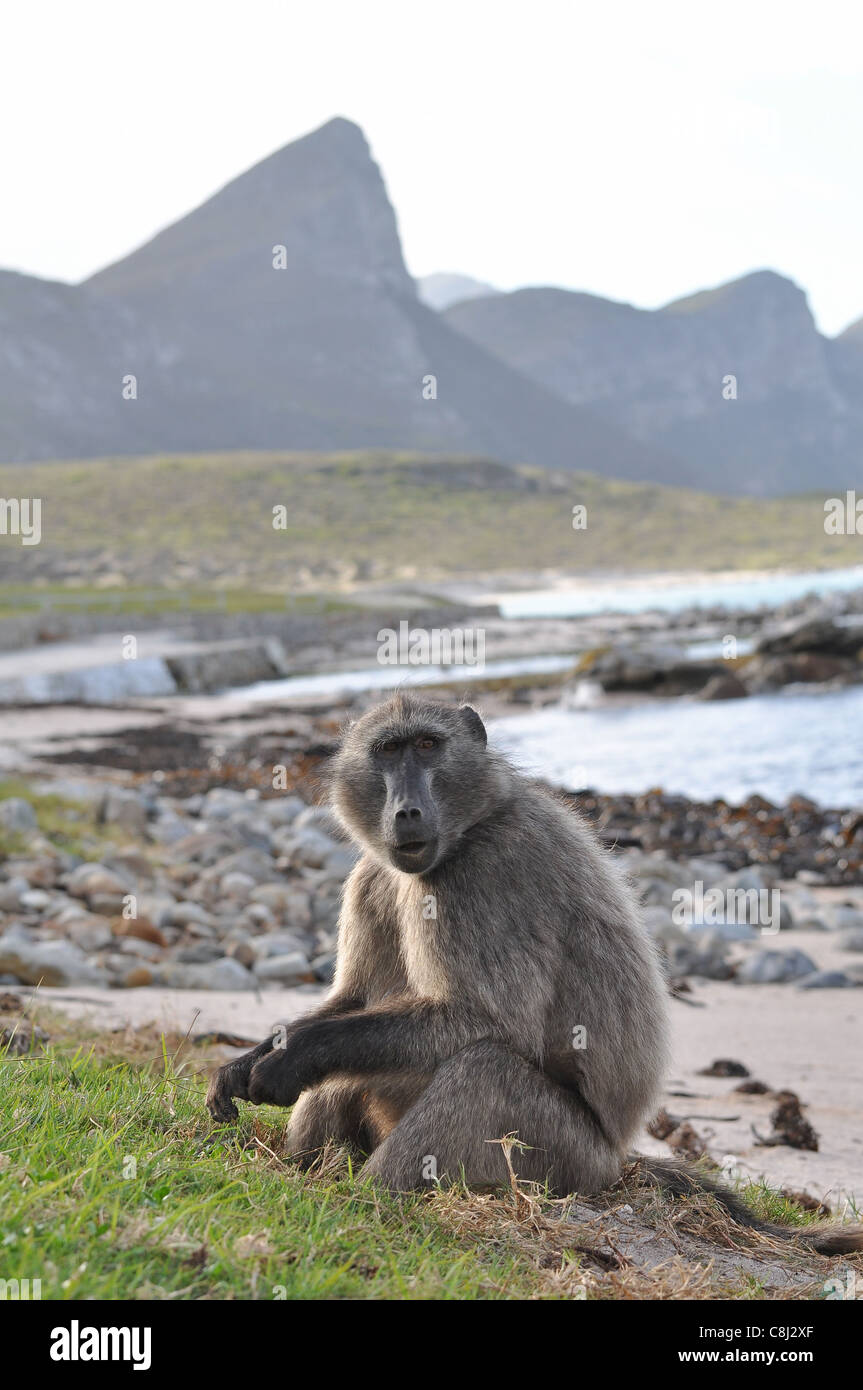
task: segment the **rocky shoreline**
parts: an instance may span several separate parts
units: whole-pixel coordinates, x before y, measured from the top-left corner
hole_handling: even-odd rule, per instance
[[[337,723],[329,713],[268,739],[239,739],[189,766],[186,746],[180,766],[96,776],[89,770],[31,781],[28,792],[0,801],[0,833],[6,853],[0,871],[0,984],[249,991],[328,983],[332,977],[341,886],[355,859],[327,806],[317,803],[327,758],[335,746]],[[646,922],[665,959],[673,986],[690,976],[743,983],[792,980],[806,985],[843,988],[863,984],[863,814],[821,809],[801,796],[778,808],[756,796],[738,807],[652,792],[639,796],[607,796],[581,791],[561,794],[593,824],[604,843],[623,860],[645,906]],[[809,955],[793,948],[794,931],[827,932],[843,954],[841,968],[823,972]],[[716,892],[733,907],[699,923],[674,913],[681,892]],[[766,898],[778,890],[782,908],[766,922],[758,914]],[[132,748],[129,761],[147,767]]]
[[[476,689],[490,688],[515,703],[540,704],[552,698],[579,698],[579,686],[601,691],[610,697],[669,698],[687,694],[706,699],[738,698],[799,684],[816,688],[834,688],[863,682],[863,590],[852,590],[823,599],[801,598],[774,610],[737,611],[706,607],[560,618],[504,618],[497,607],[431,604],[426,595],[377,596],[378,607],[322,609],[316,613],[167,614],[160,618],[120,612],[92,617],[85,615],[0,620],[0,706],[118,704],[242,690],[253,683],[331,674],[333,697],[338,691],[338,676],[379,666],[382,631],[440,632],[482,634],[483,660],[459,678]],[[547,675],[495,679],[494,664],[532,660],[550,658]],[[136,640],[134,660],[122,644]]]
[[[236,678],[251,642],[275,653],[286,621],[297,644],[290,660],[319,670],[331,661],[371,661],[386,609],[311,618],[248,617],[239,636],[236,619],[207,616],[193,631],[199,646],[184,653],[187,696],[92,705],[21,704],[6,715],[0,762],[23,780],[0,804],[0,983],[249,991],[330,981],[341,886],[355,858],[322,800],[323,775],[344,721],[380,698],[372,690],[250,705],[235,693],[207,695],[226,659]],[[801,795],[780,806],[752,795],[741,806],[652,791],[613,796],[578,787],[559,793],[593,824],[604,844],[621,856],[642,893],[649,927],[665,955],[672,983],[694,974],[717,981],[818,976],[816,961],[747,963],[728,953],[776,953],[776,939],[765,941],[746,917],[735,933],[720,921],[697,931],[672,920],[672,895],[697,882],[723,892],[771,893],[782,885],[781,937],[802,927],[835,933],[848,961],[820,983],[845,987],[862,983],[853,954],[863,947],[863,817],[858,807],[822,807]],[[771,614],[696,610],[527,623],[500,619],[496,612],[414,607],[416,625],[480,621],[488,626],[491,656],[511,656],[527,647],[573,654],[570,672],[496,679],[477,673],[476,684],[486,716],[583,700],[586,686],[607,702],[687,696],[732,698],[791,682],[833,687],[863,678],[863,591],[820,602],[798,600]],[[466,686],[441,683],[441,698],[459,698]]]

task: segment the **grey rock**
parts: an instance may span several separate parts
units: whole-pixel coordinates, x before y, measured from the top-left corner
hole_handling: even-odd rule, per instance
[[[12,833],[26,833],[38,829],[38,823],[35,811],[30,803],[22,798],[10,797],[0,802],[0,827]]]
[[[247,876],[253,880],[253,886],[273,881],[279,877],[273,858],[269,853],[259,848],[250,847],[232,853],[223,859],[218,866],[221,875],[236,872]]]
[[[820,651],[832,654],[843,653],[854,655],[863,645],[863,629],[860,618],[842,622],[826,603],[819,611],[810,611],[767,627],[758,641],[757,650],[764,653],[777,654]]]
[[[249,923],[252,928],[259,930],[272,930],[275,926],[275,917],[268,907],[262,902],[253,902],[246,907],[242,915],[244,921]]]
[[[317,892],[312,899],[312,907],[314,922],[316,928],[333,926],[338,920],[341,902],[341,893],[335,893]]]
[[[87,900],[90,907],[96,914],[112,917],[123,914],[127,899],[131,895],[127,892],[122,894],[118,893],[92,893]]]
[[[79,947],[66,940],[26,943],[7,933],[0,940],[0,971],[12,973],[21,983],[54,987],[81,984],[105,984],[104,974],[93,966]]]
[[[138,895],[137,905],[138,915],[146,918],[158,928],[162,929],[173,924],[172,912],[177,905],[174,899],[167,894],[160,891],[155,891]]]
[[[72,917],[64,925],[65,935],[84,951],[89,953],[101,950],[112,944],[113,936],[110,925],[106,919],[86,914],[78,918]]]
[[[731,875],[726,877],[719,886],[725,890],[761,891],[771,888],[775,880],[775,875],[762,865],[751,864]]]
[[[168,920],[172,925],[184,927],[194,924],[199,924],[212,927],[214,918],[199,904],[192,901],[182,901],[171,904],[168,910]]]
[[[715,922],[695,923],[687,927],[688,932],[696,941],[706,935],[713,935],[726,941],[751,941],[757,939],[759,932],[747,922],[730,920],[726,921],[721,920]]]
[[[120,787],[113,787],[107,793],[100,809],[100,820],[107,825],[115,825],[135,835],[144,835],[147,827],[147,810],[139,793]]]
[[[240,958],[234,953],[226,952],[219,943],[207,941],[202,941],[177,948],[174,952],[173,959],[181,963],[190,964],[205,964],[219,959],[228,954],[232,954],[236,960]],[[247,963],[240,960],[241,965]]]
[[[259,937],[255,941],[255,947],[259,958],[266,958],[299,953],[304,953],[305,943],[297,934],[287,931],[278,931]]]
[[[168,846],[175,845],[189,837],[190,827],[188,822],[176,814],[166,813],[150,824],[148,828],[150,838],[158,844]]]
[[[776,950],[762,950],[751,955],[738,969],[737,978],[745,983],[782,983],[803,978],[816,972],[818,966],[801,950],[780,951]]]
[[[229,872],[222,877],[220,881],[221,890],[229,898],[241,901],[245,901],[255,886],[255,880],[250,875],[238,872]]]
[[[152,882],[155,872],[152,864],[141,850],[135,847],[128,847],[105,855],[102,861],[106,868],[118,873],[120,877],[137,883],[146,882]]]
[[[134,957],[150,961],[155,961],[163,959],[165,948],[159,944],[143,938],[129,936],[119,938],[117,944],[122,955]]]
[[[230,822],[231,830],[242,844],[251,848],[269,853],[273,844],[272,828],[267,820],[262,816],[258,814],[239,813],[232,816]]]
[[[853,906],[845,904],[837,904],[830,909],[829,917],[834,928],[840,931],[863,931],[863,911]]]
[[[271,956],[257,960],[255,972],[259,980],[286,984],[297,983],[308,977],[311,972],[311,967],[307,957],[302,952],[292,952]]]
[[[188,964],[171,962],[158,968],[157,981],[166,986],[174,988],[222,991],[244,990],[251,991],[256,988],[255,977],[236,960],[226,956],[207,964]]]
[[[667,954],[667,965],[670,978],[678,979],[690,976],[720,980],[729,979],[733,974],[733,969],[721,950],[707,949],[699,950],[691,946],[672,943]]]
[[[106,895],[121,898],[132,890],[133,885],[127,878],[99,863],[82,863],[67,878],[66,889],[72,896],[91,899],[96,895]]]
[[[850,952],[863,952],[863,927],[843,930],[839,936],[838,945],[843,949]]]
[[[337,845],[325,858],[324,867],[328,875],[335,877],[340,881],[345,879],[353,869],[359,857],[358,851],[350,846]]]
[[[685,868],[687,872],[687,882],[701,881],[707,889],[718,885],[728,878],[729,872],[726,866],[711,860],[699,858],[690,859],[687,865],[681,865],[681,871]]]
[[[332,984],[335,975],[336,955],[335,951],[328,951],[312,959],[311,968],[317,979],[326,984]]]
[[[797,982],[797,989],[846,988],[855,986],[856,982],[846,972],[835,970],[819,970]]]
[[[311,899],[309,893],[294,884],[275,883],[260,886],[253,891],[251,898],[254,903],[261,903],[280,919],[288,921],[292,927],[303,929],[311,925],[312,919]]]
[[[226,954],[236,960],[247,969],[252,969],[257,959],[257,953],[250,939],[234,939],[226,944]]]
[[[299,830],[292,827],[288,832],[277,832],[274,840],[280,852],[292,867],[301,867],[322,868],[330,855],[336,847],[334,841],[313,829]]]
[[[245,809],[249,803],[243,793],[234,789],[224,788],[214,788],[207,792],[200,808],[200,815],[202,819],[209,821],[217,821],[229,819],[233,812],[240,809]]]
[[[11,913],[20,910],[23,896],[29,891],[30,885],[27,879],[16,875],[16,876],[0,884],[0,910]]]
[[[658,853],[645,854],[640,852],[628,854],[625,861],[628,875],[634,880],[661,881],[675,888],[691,886],[692,878],[687,867]]]
[[[743,681],[732,670],[714,675],[696,695],[697,700],[711,701],[744,698],[749,693]]]
[[[668,945],[674,943],[684,945],[686,938],[684,930],[673,922],[670,907],[658,904],[649,904],[643,908],[643,917],[645,926],[651,937]]]
[[[284,795],[262,801],[260,810],[272,826],[283,826],[293,823],[296,819],[305,809],[305,804],[298,796]]]
[[[329,839],[340,839],[342,833],[339,821],[333,810],[327,806],[308,806],[298,814],[293,824],[296,830],[314,829]]]

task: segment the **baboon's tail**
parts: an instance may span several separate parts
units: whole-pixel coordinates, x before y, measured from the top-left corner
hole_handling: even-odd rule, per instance
[[[684,1161],[632,1155],[629,1161],[634,1165],[637,1173],[665,1191],[679,1197],[701,1193],[710,1193],[730,1218],[742,1226],[782,1239],[796,1241],[824,1255],[837,1255],[863,1251],[863,1225],[819,1224],[806,1227],[783,1226],[763,1221],[732,1191],[700,1168]]]

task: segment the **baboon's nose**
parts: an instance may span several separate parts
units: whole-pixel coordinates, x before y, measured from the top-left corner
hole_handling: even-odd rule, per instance
[[[408,805],[398,809],[395,813],[394,820],[394,832],[397,845],[415,844],[424,842],[426,838],[425,820],[421,808]]]
[[[395,844],[399,847],[412,846],[416,848],[423,845],[434,836],[434,826],[429,816],[420,805],[414,804],[410,801],[405,801],[394,811],[392,825]]]

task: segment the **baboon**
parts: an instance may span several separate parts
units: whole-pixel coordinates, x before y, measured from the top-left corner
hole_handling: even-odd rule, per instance
[[[234,1099],[294,1107],[287,1136],[290,1153],[307,1163],[328,1140],[348,1143],[368,1155],[364,1171],[392,1190],[407,1191],[462,1177],[469,1186],[495,1186],[508,1180],[508,1160],[519,1179],[548,1183],[555,1194],[596,1192],[618,1179],[637,1131],[656,1105],[667,1060],[667,991],[658,959],[622,870],[578,815],[551,791],[529,780],[488,744],[483,722],[473,707],[438,704],[403,692],[349,726],[331,766],[331,801],[342,824],[364,852],[345,885],[334,987],[324,1006],[289,1026],[275,1047],[273,1036],[214,1075],[206,1103],[220,1123],[238,1117]],[[706,1185],[677,1163],[648,1163],[648,1177],[680,1191]],[[729,1192],[719,1196],[737,1219],[755,1223],[755,1217]]]

